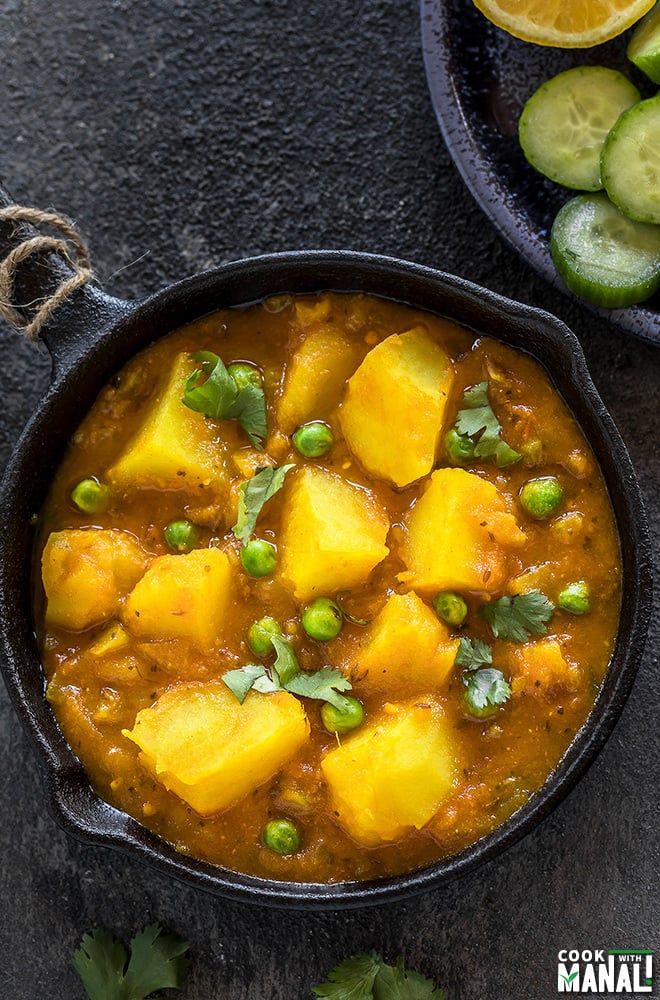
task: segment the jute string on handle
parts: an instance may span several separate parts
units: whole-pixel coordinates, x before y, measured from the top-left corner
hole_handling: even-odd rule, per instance
[[[13,221],[17,223],[28,223],[35,227],[47,226],[61,235],[57,236],[40,235],[28,237],[21,242],[0,261],[0,313],[9,324],[23,330],[30,342],[37,342],[41,329],[55,310],[77,289],[93,278],[88,251],[82,239],[71,222],[58,214],[20,205],[11,205],[0,210],[0,221]],[[54,252],[64,259],[73,273],[60,284],[53,293],[35,305],[36,312],[30,320],[17,311],[35,304],[15,305],[12,300],[14,276],[19,265],[32,254],[40,252]]]

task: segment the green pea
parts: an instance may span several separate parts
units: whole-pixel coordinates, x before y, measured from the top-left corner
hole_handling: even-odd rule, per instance
[[[452,591],[444,591],[437,594],[433,601],[433,606],[438,617],[448,624],[455,627],[460,627],[464,622],[468,611],[467,604],[460,594]]]
[[[244,388],[249,385],[253,385],[257,388],[261,388],[263,383],[262,375],[258,368],[248,362],[233,362],[228,366],[227,370],[239,390]]]
[[[463,693],[463,704],[468,714],[477,719],[486,719],[492,717],[499,712],[500,706],[488,703],[482,706],[477,706],[473,700],[470,688],[466,688]]]
[[[200,535],[199,531],[196,526],[186,519],[178,519],[170,522],[165,529],[165,538],[168,545],[172,551],[179,553],[188,553],[199,543]]]
[[[310,458],[319,457],[327,453],[334,443],[333,430],[326,424],[320,421],[315,421],[300,426],[294,433],[292,438],[294,446],[303,457]]]
[[[360,726],[364,719],[364,709],[362,703],[356,698],[352,696],[344,696],[345,705],[342,709],[338,708],[328,702],[324,703],[321,710],[321,716],[324,727],[329,732],[341,735]]]
[[[304,609],[301,620],[305,632],[313,639],[321,641],[327,641],[336,637],[341,630],[343,623],[343,614],[337,603],[326,597],[318,597]]]
[[[519,496],[522,507],[531,516],[537,519],[545,519],[558,511],[564,499],[564,491],[558,479],[553,476],[548,476],[530,480],[522,486]]]
[[[256,578],[268,576],[274,571],[277,561],[277,550],[273,544],[263,539],[252,539],[243,546],[240,553],[240,562],[248,575]]]
[[[469,463],[474,457],[474,444],[468,436],[459,434],[456,429],[452,429],[445,435],[445,446],[448,458],[451,463],[459,466]]]
[[[590,611],[590,591],[588,585],[582,581],[569,583],[561,592],[558,596],[558,604],[561,609],[575,615],[584,615]]]
[[[109,491],[107,487],[102,485],[95,478],[87,478],[80,481],[74,488],[71,493],[71,499],[74,505],[83,513],[91,514],[103,512],[107,508],[109,500]]]
[[[280,855],[291,855],[298,851],[300,844],[300,839],[298,831],[294,823],[288,819],[270,820],[263,829],[263,843],[271,850]]]
[[[266,616],[252,623],[248,631],[248,643],[252,651],[259,656],[267,656],[274,651],[272,636],[282,636],[282,631],[277,621],[271,617]]]

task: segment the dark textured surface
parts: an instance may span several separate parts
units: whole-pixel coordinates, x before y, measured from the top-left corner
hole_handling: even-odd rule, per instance
[[[553,311],[570,324],[581,339],[594,380],[626,441],[647,499],[657,560],[660,468],[656,432],[660,353],[592,316],[540,281],[490,229],[454,170],[437,130],[424,79],[416,6],[392,2],[242,2],[61,0],[56,6],[29,0],[1,0],[3,125],[0,176],[17,200],[70,213],[91,242],[94,262],[108,292],[134,298],[209,265],[247,254],[296,247],[348,247],[389,253],[447,269]],[[556,954],[558,947],[656,948],[660,906],[658,614],[634,691],[611,740],[585,779],[550,819],[500,859],[448,888],[405,904],[344,914],[279,913],[226,902],[176,884],[118,853],[79,844],[57,829],[45,805],[45,788],[36,760],[3,691],[0,700],[0,789],[1,997],[16,1000],[84,996],[69,957],[84,931],[103,923],[125,937],[150,919],[161,920],[193,943],[193,970],[185,996],[199,1000],[301,1000],[334,963],[356,949],[374,947],[392,958],[399,954],[446,986],[450,1000],[548,999],[556,994]],[[48,381],[49,361],[3,327],[4,371],[1,447],[3,462]]]

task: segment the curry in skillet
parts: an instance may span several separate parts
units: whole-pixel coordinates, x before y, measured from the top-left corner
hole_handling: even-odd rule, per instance
[[[254,306],[215,313],[169,335],[132,360],[107,386],[75,434],[40,518],[36,600],[48,699],[66,737],[100,795],[186,854],[264,878],[322,882],[375,878],[415,869],[470,844],[504,821],[542,785],[584,722],[605,676],[616,633],[620,596],[620,562],[613,515],[597,463],[576,423],[539,365],[525,355],[431,315],[367,296],[329,293],[310,297],[279,297]]]

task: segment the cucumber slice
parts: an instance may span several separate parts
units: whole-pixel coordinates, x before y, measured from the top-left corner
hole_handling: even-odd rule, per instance
[[[623,113],[606,139],[601,159],[601,169],[604,186],[611,200],[629,217],[641,222],[660,223],[660,94],[652,98],[642,101]]]
[[[660,84],[660,0],[659,0],[649,13],[641,20],[633,32],[627,50],[627,55],[630,60],[655,83]]]
[[[605,138],[622,113],[640,100],[639,91],[622,73],[602,66],[580,66],[562,72],[542,85],[526,103],[519,121],[519,140],[526,158],[537,170],[552,180],[572,189],[594,191],[603,187],[600,174],[600,157]]]
[[[578,195],[564,205],[557,215],[551,231],[551,251],[554,263],[569,289],[580,297],[598,306],[617,308],[643,301],[652,295],[660,286],[660,227],[636,222],[623,215],[604,193]]]

